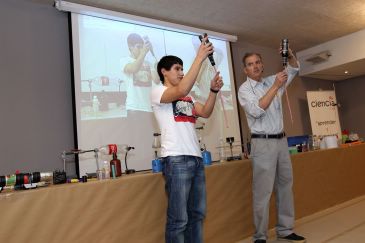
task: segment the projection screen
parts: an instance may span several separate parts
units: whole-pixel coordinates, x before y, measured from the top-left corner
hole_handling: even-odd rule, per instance
[[[127,145],[136,148],[129,151],[127,159],[129,169],[134,169],[138,171],[151,169],[151,162],[155,156],[155,150],[152,146],[153,134],[160,132],[151,108],[149,93],[154,86],[161,85],[156,70],[156,64],[160,58],[166,55],[175,55],[183,59],[185,74],[194,60],[197,47],[200,43],[198,35],[207,32],[215,49],[214,55],[216,66],[224,80],[224,85],[221,92],[222,98],[217,100],[212,116],[208,119],[199,118],[196,124],[198,135],[203,146],[212,153],[213,160],[219,160],[218,148],[226,137],[234,137],[236,142],[240,142],[240,133],[235,89],[232,70],[230,43],[224,34],[218,35],[214,32],[128,15],[131,18],[118,17],[120,13],[74,4],[79,10],[85,7],[86,11],[71,9],[72,35],[74,71],[75,116],[77,127],[77,139],[78,149],[88,150],[105,146],[109,144]],[[198,101],[204,103],[209,93],[209,83],[215,71],[207,59],[203,64],[201,71],[190,94]],[[152,47],[144,59],[138,74],[130,75],[126,73],[124,67],[133,60],[130,47],[140,44],[142,39],[144,43],[149,42]],[[95,172],[97,167],[93,153],[86,153],[79,156],[79,176]],[[111,159],[111,155],[99,154],[99,165]],[[124,153],[117,155],[122,161],[124,171]]]

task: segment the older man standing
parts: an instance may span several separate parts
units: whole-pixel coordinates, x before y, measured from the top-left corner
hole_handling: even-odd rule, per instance
[[[281,98],[286,88],[291,82],[300,69],[297,60],[289,47],[289,64],[286,69],[274,75],[263,77],[263,73],[264,67],[261,55],[257,53],[246,53],[243,58],[244,71],[247,76],[247,80],[243,83],[239,89],[238,94],[239,101],[245,111],[246,116],[251,134],[251,148],[253,175],[253,207],[254,223],[256,231],[253,237],[254,243],[266,243],[268,236],[269,204],[273,188],[276,193],[277,221],[276,230],[278,240],[293,242],[305,242],[305,238],[296,234],[293,232],[294,220],[294,208],[292,188],[293,181],[292,166],[288,150],[288,146],[284,131],[283,122],[282,105]]]

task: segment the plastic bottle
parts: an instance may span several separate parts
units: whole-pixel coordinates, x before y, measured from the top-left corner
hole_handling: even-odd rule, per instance
[[[103,164],[103,168],[105,176],[105,179],[110,179],[110,173],[111,175],[110,171],[111,173],[110,168],[110,166],[108,162],[109,161],[104,161]]]
[[[121,170],[121,161],[117,158],[117,154],[115,153],[113,153],[113,158],[110,162],[110,166],[111,170],[110,176],[114,178],[114,176],[116,177],[120,177],[122,175]]]
[[[303,141],[302,145],[301,143],[302,152],[307,152],[308,150],[308,145],[306,141]]]
[[[162,163],[160,159],[158,158],[154,158],[156,159],[152,160],[152,171],[153,173],[157,173],[162,171]]]
[[[313,142],[313,150],[318,150],[319,148],[319,141],[320,143],[319,137],[318,137],[315,135],[312,136]]]
[[[92,106],[94,113],[98,112],[99,110],[99,106],[100,104],[98,99],[96,95],[94,97],[93,95]]]
[[[226,160],[225,153],[225,147],[224,142],[222,136],[219,140],[219,154],[220,162],[222,162]]]
[[[312,135],[309,135],[308,138],[308,149],[309,151],[313,151],[314,149],[314,140]]]
[[[115,153],[125,153],[127,151],[128,147],[128,145],[113,144],[109,144],[104,146],[103,146],[97,149],[97,152],[99,152],[103,154],[108,155]]]
[[[207,166],[211,165],[212,161],[211,157],[211,153],[205,149],[204,149],[203,153],[202,151],[203,162],[205,166]]]
[[[96,172],[98,180],[102,180],[105,179],[105,175],[103,170],[101,169],[97,169]]]

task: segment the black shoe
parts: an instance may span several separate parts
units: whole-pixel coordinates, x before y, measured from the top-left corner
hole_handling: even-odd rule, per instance
[[[256,240],[255,239],[254,243],[266,243],[266,240],[260,239]]]
[[[291,234],[284,237],[278,237],[279,242],[280,241],[284,241],[296,243],[305,243],[306,241],[306,239],[305,238],[294,233]]]

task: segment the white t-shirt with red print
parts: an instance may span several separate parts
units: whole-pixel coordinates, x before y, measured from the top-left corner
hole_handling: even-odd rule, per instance
[[[195,129],[195,123],[197,118],[194,106],[195,101],[192,97],[188,96],[171,103],[160,103],[161,98],[167,87],[163,86],[157,86],[151,90],[151,100],[152,108],[161,131],[161,157],[184,155],[190,155],[200,157],[202,157],[197,136]]]

